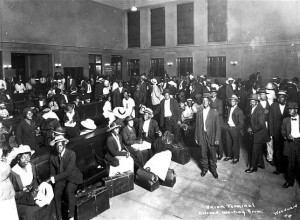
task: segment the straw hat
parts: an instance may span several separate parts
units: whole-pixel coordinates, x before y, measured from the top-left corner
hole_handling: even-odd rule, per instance
[[[150,80],[152,84],[156,85],[157,84],[157,80],[154,78]]]
[[[281,95],[287,96],[287,93],[283,90],[279,90],[277,94],[278,96]]]
[[[19,154],[30,153],[31,155],[34,154],[35,151],[33,150],[31,150],[30,146],[26,145],[20,145],[18,149],[17,147],[17,153]]]
[[[91,130],[95,130],[97,127],[94,122],[93,120],[88,118],[89,119],[87,119],[83,121],[81,121],[81,125],[86,128]]]
[[[235,95],[234,94],[230,97],[229,98],[230,100],[234,100],[239,101],[239,98]]]
[[[57,127],[53,132],[54,133],[57,135],[65,135],[66,134],[66,130],[65,129],[61,127]]]
[[[50,142],[50,145],[53,146],[57,143],[60,142],[64,142],[66,144],[70,141],[64,137],[65,136],[59,135],[55,137],[55,139]]]
[[[116,128],[120,127],[122,126],[116,123],[117,122],[112,122],[108,127],[107,132],[109,132]]]
[[[275,85],[272,83],[271,82],[267,83],[267,85],[265,87],[265,89],[270,90],[274,90],[275,89]]]
[[[128,116],[127,113],[126,109],[123,107],[115,107],[113,110],[113,112],[115,116],[116,117],[122,119],[124,119]]]
[[[247,99],[252,100],[260,101],[258,94],[251,94],[251,96]]]

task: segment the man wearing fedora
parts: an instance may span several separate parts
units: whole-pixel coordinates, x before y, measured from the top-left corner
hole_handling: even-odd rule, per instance
[[[278,175],[279,174],[284,172],[287,164],[283,149],[284,147],[284,139],[282,135],[281,129],[284,118],[289,117],[289,113],[287,108],[286,107],[287,99],[287,95],[285,91],[281,90],[279,90],[277,94],[278,100],[278,101],[273,103],[270,107],[268,125],[269,123],[269,131],[271,136],[273,140],[273,147],[274,151],[273,156],[273,161],[275,165],[276,169],[273,173]]]
[[[299,175],[300,159],[300,121],[298,111],[299,107],[298,103],[294,102],[288,102],[287,104],[287,108],[289,112],[290,117],[287,117],[283,119],[282,130],[282,134],[288,146],[288,163],[287,182],[281,187],[285,188],[292,187],[294,184],[295,180],[295,176],[297,172],[297,170]]]
[[[66,145],[69,141],[62,136],[56,136],[54,142],[56,147],[56,151],[50,155],[50,179],[46,182],[51,182],[54,186],[54,196],[56,208],[57,215],[57,219],[62,219],[61,200],[63,192],[67,193],[66,194],[68,205],[68,215],[69,219],[74,219],[75,209],[75,193],[77,189],[79,184],[83,183],[83,178],[82,174],[76,165],[76,156],[75,152],[66,148]]]
[[[229,99],[231,106],[228,110],[229,114],[228,115],[227,121],[227,125],[225,129],[226,134],[227,148],[227,154],[225,159],[224,157],[224,161],[232,160],[232,164],[236,164],[239,160],[240,154],[240,145],[239,143],[241,135],[243,131],[244,123],[244,116],[243,112],[238,106],[239,99],[236,95],[232,95]]]
[[[176,100],[170,97],[170,92],[169,88],[164,90],[164,95],[165,99],[161,101],[160,106],[161,111],[160,112],[160,127],[163,128],[164,126],[166,131],[170,131],[174,136],[174,143],[178,143],[179,139],[180,126],[181,122],[180,117],[181,113],[179,107],[179,106]]]
[[[210,108],[211,99],[211,95],[208,93],[203,93],[203,108],[197,112],[196,118],[195,141],[201,148],[201,158],[200,160],[202,168],[201,176],[204,177],[209,169],[214,177],[214,178],[218,179],[218,174],[216,170],[217,166],[216,149],[220,142],[221,138],[221,129],[219,120],[219,116],[218,112],[214,109]]]
[[[263,156],[262,152],[263,144],[267,143],[270,140],[267,128],[266,129],[265,116],[265,112],[263,108],[259,102],[260,102],[258,94],[253,94],[249,97],[250,103],[250,107],[251,107],[248,118],[247,132],[249,133],[250,137],[249,159],[248,162],[250,164],[249,168],[244,172],[248,173],[252,173],[257,171],[258,167],[263,168],[264,168],[264,163]]]

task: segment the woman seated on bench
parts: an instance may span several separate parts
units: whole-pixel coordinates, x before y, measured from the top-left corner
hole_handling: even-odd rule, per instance
[[[39,219],[45,219],[45,220],[50,218],[51,208],[50,204],[54,196],[52,188],[50,184],[43,183],[39,186],[37,181],[36,174],[34,167],[30,162],[30,158],[34,151],[30,149],[29,145],[20,145],[18,149],[17,163],[12,169],[12,182],[16,193],[15,198],[17,204],[17,208],[20,219],[29,220],[38,218]]]
[[[124,172],[129,171],[134,171],[134,164],[133,160],[130,156],[130,153],[123,143],[122,141],[122,137],[119,133],[120,129],[121,126],[117,124],[113,121],[109,126],[107,132],[110,132],[111,135],[108,137],[107,141],[108,151],[105,157],[106,162],[110,165],[110,171],[109,176],[114,176],[115,174]]]

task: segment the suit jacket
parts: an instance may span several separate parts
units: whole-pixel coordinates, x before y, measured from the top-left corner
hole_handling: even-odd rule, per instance
[[[83,178],[82,174],[76,165],[76,155],[74,151],[67,149],[66,148],[62,158],[60,162],[59,155],[56,151],[50,156],[50,176],[54,176],[55,182],[56,183],[60,181],[66,180],[67,182],[71,182],[75,184],[80,184],[83,182]]]
[[[32,122],[34,124],[28,124],[23,118],[17,126],[16,131],[16,141],[18,145],[28,145],[32,148],[31,149],[35,150],[35,151],[39,149],[39,147],[38,142],[36,136],[36,131],[35,133],[36,128],[35,124]]]
[[[133,126],[131,131],[128,127],[129,126],[125,126],[122,130],[122,135],[123,141],[126,146],[129,146],[136,143],[137,142],[137,138],[135,129]]]
[[[220,98],[215,98],[215,100],[211,102],[210,106],[212,109],[216,109],[218,112],[219,116],[222,116],[223,112],[223,104],[222,100],[218,99]]]
[[[266,127],[265,120],[265,111],[263,107],[259,104],[258,104],[254,110],[254,112],[249,114],[249,123],[248,128],[249,126],[252,130],[253,134],[253,143],[265,143],[269,141],[270,140],[268,131]]]
[[[273,102],[271,106],[270,105],[268,124],[269,131],[273,137],[282,137],[281,129],[284,118],[289,117],[288,108],[287,110],[286,105],[284,109],[283,114],[281,114],[280,108],[278,102]]]
[[[170,98],[170,108],[172,115],[172,117],[175,123],[176,123],[181,120],[180,115],[181,117],[181,113],[180,111],[178,102],[174,99]],[[161,105],[160,120],[160,126],[163,127],[164,125],[164,112],[165,100],[162,100],[160,104]]]
[[[284,143],[283,153],[285,156],[289,156],[290,153],[294,154],[294,152],[290,152],[291,148],[290,150],[289,143],[290,143],[287,139],[287,138],[291,133],[291,118],[289,117],[287,117],[283,119],[282,127],[281,128],[281,132],[283,137],[286,141]],[[299,130],[300,128],[300,119],[299,121]]]
[[[113,110],[116,107],[122,107],[122,103],[123,97],[124,88],[122,88],[121,93],[119,88],[118,88],[114,90],[112,96],[112,100]]]
[[[72,87],[76,87],[76,84],[75,79],[72,79],[72,83],[70,78],[67,78],[67,82],[66,83],[67,89],[70,89]]]
[[[232,113],[232,120],[236,126],[237,127],[240,129],[243,129],[244,125],[244,120],[245,118],[242,110],[237,106],[236,107]],[[229,117],[230,112],[231,110],[231,106],[228,110],[228,114],[227,121],[228,123]]]
[[[210,109],[209,111],[205,122],[207,135],[208,137],[208,141],[209,145],[215,145],[215,141],[221,141],[221,127],[220,125],[218,112],[214,109]],[[198,141],[199,145],[203,145],[205,144],[204,133],[203,113],[203,109],[202,109],[197,112],[196,117],[196,125],[195,136],[195,140]]]
[[[126,156],[127,152],[123,151],[122,150],[125,150],[125,148],[123,144],[122,137],[120,134],[118,135],[121,146],[121,152],[120,150],[119,152],[118,144],[115,138],[111,135],[108,137],[107,142],[108,151],[105,156],[105,159],[107,163],[115,167],[119,165],[119,162],[116,156]]]
[[[159,130],[158,124],[156,120],[152,119],[150,119],[149,127],[148,131],[148,135],[147,138],[144,138],[143,135],[143,131],[144,119],[142,118],[140,118],[138,122],[138,138],[144,139],[149,142],[152,143],[154,142],[156,138],[155,135]]]

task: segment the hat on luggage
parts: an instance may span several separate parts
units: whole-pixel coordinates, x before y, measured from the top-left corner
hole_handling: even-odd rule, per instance
[[[128,116],[127,113],[126,109],[123,107],[115,107],[113,110],[113,112],[115,116],[116,117],[122,119],[124,119]]]
[[[92,119],[87,118],[86,120],[82,121],[81,120],[81,125],[86,128],[91,130],[95,130],[97,127]]]

